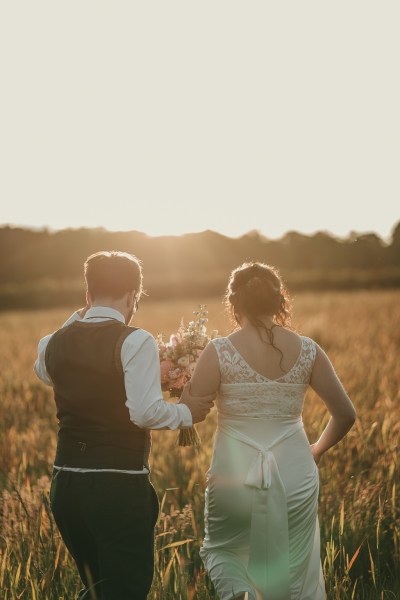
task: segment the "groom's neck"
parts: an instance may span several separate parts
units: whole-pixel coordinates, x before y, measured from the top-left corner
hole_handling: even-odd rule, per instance
[[[123,315],[126,320],[127,316],[127,307],[125,298],[120,299],[106,298],[96,298],[96,300],[91,303],[91,307],[104,307],[111,308],[119,312]]]

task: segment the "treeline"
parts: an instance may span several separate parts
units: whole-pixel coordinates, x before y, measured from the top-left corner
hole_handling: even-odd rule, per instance
[[[347,239],[339,239],[321,231],[311,236],[289,231],[280,240],[269,240],[255,231],[238,238],[230,238],[211,231],[180,236],[150,237],[140,232],[110,232],[103,229],[69,229],[56,232],[38,231],[7,226],[0,228],[0,309],[81,304],[84,297],[82,266],[86,257],[95,251],[116,249],[134,253],[143,261],[146,290],[153,299],[184,297],[199,299],[222,294],[230,271],[245,260],[260,260],[278,267],[291,290],[308,289],[344,289],[400,286],[400,222],[394,227],[390,243],[386,243],[374,233],[352,234]]]

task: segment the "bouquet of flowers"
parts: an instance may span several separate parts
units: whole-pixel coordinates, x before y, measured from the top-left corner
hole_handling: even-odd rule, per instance
[[[179,397],[185,384],[190,380],[197,362],[203,350],[210,340],[218,336],[218,332],[214,330],[209,337],[207,333],[208,312],[205,305],[199,305],[198,310],[193,312],[195,317],[186,327],[182,319],[178,332],[172,335],[169,341],[165,343],[163,334],[159,334],[156,339],[159,351],[161,374],[161,383],[163,391],[169,391],[170,397]],[[181,429],[177,445],[184,446],[200,446],[200,438],[195,427]]]

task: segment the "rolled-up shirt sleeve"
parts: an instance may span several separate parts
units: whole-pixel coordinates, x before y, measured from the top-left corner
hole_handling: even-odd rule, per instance
[[[158,429],[165,428],[174,429],[192,426],[192,416],[189,408],[185,404],[169,403],[164,400],[162,395],[159,358],[157,346],[153,336],[144,330],[137,330],[128,336],[124,342],[121,351],[121,358],[124,374],[127,398],[126,405],[129,410],[131,420],[139,427],[151,429]]]
[[[49,334],[40,340],[38,346],[38,356],[35,362],[34,371],[38,378],[44,383],[49,386],[53,386],[53,382],[47,372],[45,361],[45,355],[47,346],[49,341],[53,334]]]

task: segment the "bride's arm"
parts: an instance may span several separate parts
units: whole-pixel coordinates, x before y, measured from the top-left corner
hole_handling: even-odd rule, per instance
[[[214,345],[211,341],[206,347],[200,356],[191,379],[190,386],[190,391],[193,396],[203,396],[216,394],[220,385],[220,370],[218,356]]]
[[[196,416],[192,422],[200,422],[204,420],[212,406],[210,399],[214,399],[218,390],[220,383],[220,373],[218,357],[213,344],[209,343],[202,353],[197,363],[189,385],[185,388],[180,400],[189,406],[192,413]],[[204,401],[208,407],[207,412],[201,411]],[[201,410],[199,416],[196,415]]]
[[[338,443],[352,427],[356,418],[356,411],[341,382],[334,369],[333,365],[324,351],[317,344],[317,352],[311,376],[310,385],[321,398],[327,407],[331,417],[326,427],[317,442],[312,445],[312,451],[316,462],[318,463],[322,455],[330,448]]]

